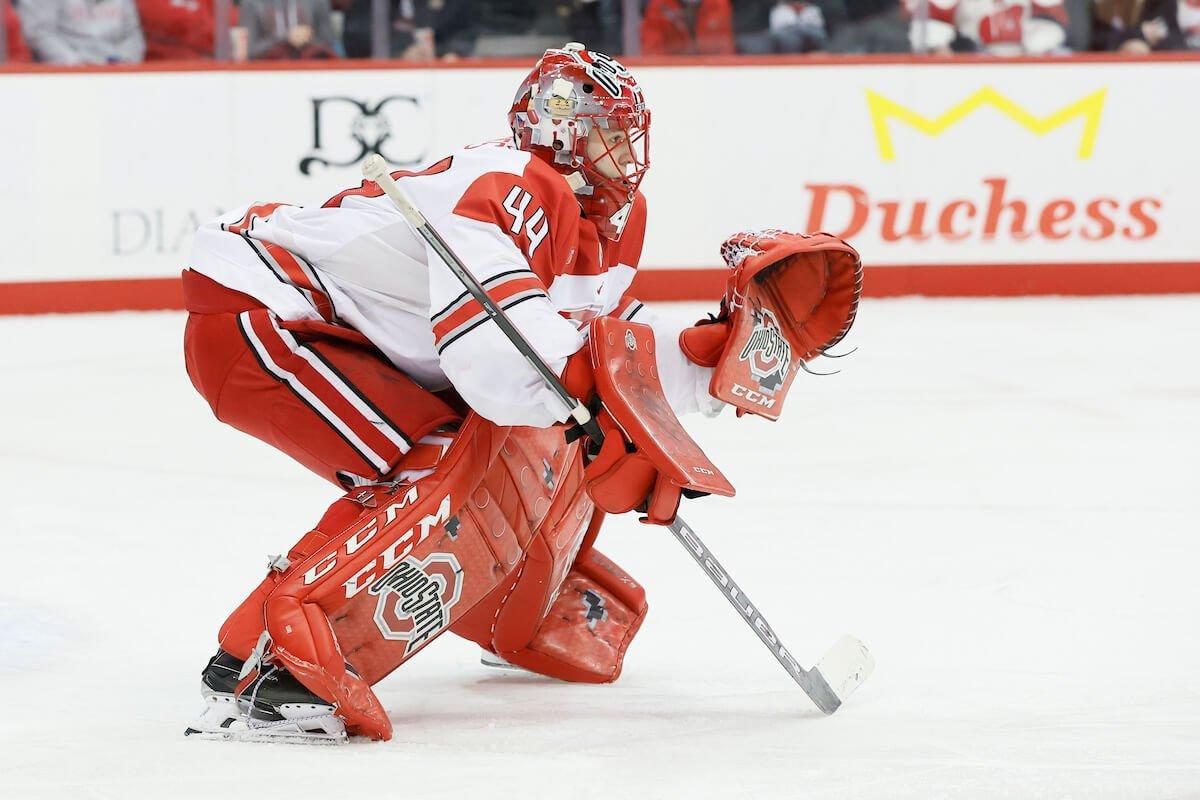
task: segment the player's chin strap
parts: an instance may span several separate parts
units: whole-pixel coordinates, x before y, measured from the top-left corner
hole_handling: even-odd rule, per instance
[[[842,637],[815,667],[806,670],[793,658],[758,610],[686,523],[677,514],[668,527],[784,668],[822,712],[831,715],[870,674],[874,667],[874,660],[863,644],[852,637]],[[374,154],[366,159],[362,166],[363,175],[378,185],[394,203],[412,227],[432,248],[567,408],[571,416],[595,443],[602,444],[604,437],[596,418],[584,403],[572,396],[505,314],[494,302],[460,259],[399,187],[381,156]]]

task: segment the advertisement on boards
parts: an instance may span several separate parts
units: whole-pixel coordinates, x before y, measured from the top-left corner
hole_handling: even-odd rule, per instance
[[[770,227],[833,233],[853,243],[871,270],[1010,265],[1053,269],[1055,265],[1190,265],[1200,271],[1200,200],[1193,176],[1200,173],[1200,152],[1191,140],[1200,122],[1196,105],[1167,99],[1187,97],[1200,78],[1200,60],[1127,63],[1098,62],[745,65],[637,68],[652,111],[651,170],[643,186],[651,211],[642,270],[719,270],[719,243],[735,230]],[[0,75],[0,104],[6,119],[0,169],[20,191],[0,194],[0,283],[170,278],[185,266],[192,233],[201,222],[249,201],[317,204],[360,181],[359,164],[377,152],[398,169],[415,169],[465,144],[505,135],[507,109],[524,69],[498,68],[278,70]]]

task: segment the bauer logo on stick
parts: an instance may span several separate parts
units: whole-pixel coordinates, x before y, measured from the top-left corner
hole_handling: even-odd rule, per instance
[[[773,394],[786,379],[791,363],[791,346],[782,334],[775,316],[771,311],[757,305],[752,312],[754,323],[753,331],[739,355],[739,360],[747,362],[751,373],[758,383],[763,392]]]
[[[454,555],[447,553],[434,553],[421,560],[409,556],[370,586],[369,593],[380,597],[373,617],[384,639],[406,641],[405,656],[409,655],[427,643],[450,623],[450,610],[460,598],[462,587],[462,568]]]

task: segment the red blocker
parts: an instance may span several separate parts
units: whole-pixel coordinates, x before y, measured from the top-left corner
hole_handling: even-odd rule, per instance
[[[654,484],[647,497],[644,521],[654,524],[667,524],[675,517],[682,491],[688,491],[734,497],[734,487],[685,430],[666,399],[657,370],[657,344],[651,326],[602,316],[591,321],[589,337],[596,389],[607,415],[600,420],[603,428],[611,421],[621,431],[609,430],[609,436],[623,435],[645,459],[644,471],[654,476]],[[605,503],[604,496],[621,494],[610,482],[640,483],[634,473],[617,468],[592,479],[591,490],[599,505],[609,511],[629,511],[632,503],[619,508]],[[600,465],[618,445],[607,440],[593,467]]]

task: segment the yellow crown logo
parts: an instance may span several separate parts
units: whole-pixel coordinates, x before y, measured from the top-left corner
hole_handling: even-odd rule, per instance
[[[1077,117],[1083,117],[1085,121],[1076,157],[1081,160],[1090,159],[1094,147],[1107,90],[1101,89],[1045,117],[1038,117],[990,86],[985,86],[941,115],[930,119],[875,92],[867,91],[868,104],[881,159],[892,162],[896,157],[888,120],[893,118],[931,137],[936,137],[984,105],[991,105],[1022,127],[1039,137]]]

